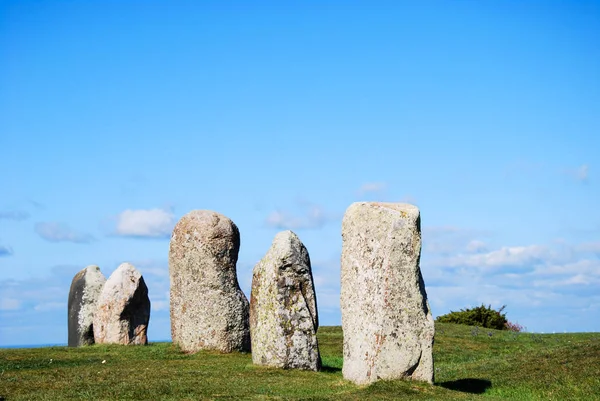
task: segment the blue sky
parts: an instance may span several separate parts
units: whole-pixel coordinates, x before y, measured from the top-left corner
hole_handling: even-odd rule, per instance
[[[339,325],[339,264],[341,249],[341,217],[351,202],[366,200],[415,203],[421,210],[423,233],[422,271],[434,316],[483,303],[506,307],[507,317],[537,332],[600,331],[600,190],[597,173],[600,160],[600,2],[592,1],[385,2],[381,1],[226,2],[208,1],[89,1],[0,1],[0,345],[67,343],[66,299],[73,274],[89,264],[98,264],[107,278],[121,262],[132,262],[146,278],[152,303],[149,341],[169,339],[167,256],[171,230],[177,220],[192,209],[212,209],[232,218],[242,233],[237,275],[248,296],[253,265],[266,253],[276,232],[292,228],[310,250],[322,325]]]

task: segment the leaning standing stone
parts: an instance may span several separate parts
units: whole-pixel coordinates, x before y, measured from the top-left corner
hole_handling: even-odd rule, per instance
[[[235,224],[227,217],[215,212],[206,210],[195,210],[182,217],[175,227],[172,234],[169,253],[171,334],[173,344],[178,344],[184,352],[194,352],[204,349],[225,352],[250,351],[249,316],[249,305],[246,297],[239,287],[236,270],[240,240],[239,230]]]
[[[343,377],[358,384],[366,384],[381,380],[406,378],[433,383],[433,367],[432,348],[434,336],[434,326],[419,265],[421,248],[420,214],[417,207],[407,204],[361,202],[352,204],[346,211],[342,225],[341,290],[341,310],[344,339],[344,354]]]
[[[94,318],[94,334],[95,342],[99,344],[106,343],[111,343],[127,345],[147,345],[147,331],[150,314],[150,301],[148,295],[148,289],[140,272],[132,265],[128,263],[122,263],[111,275],[105,284],[99,299],[97,308]]]
[[[321,363],[316,333],[318,328],[318,315],[309,254],[302,242],[291,230],[276,234],[270,249],[261,261],[254,267],[252,285],[250,307],[250,327],[252,347],[252,359],[254,364],[283,368],[294,368],[319,371]]]
[[[94,344],[93,321],[93,317],[96,310],[97,302],[106,279],[98,266],[90,265],[78,272],[73,278],[70,289],[68,299],[68,346],[75,347]]]

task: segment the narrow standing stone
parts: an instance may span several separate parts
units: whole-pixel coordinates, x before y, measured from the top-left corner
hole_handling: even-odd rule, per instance
[[[420,214],[417,207],[407,204],[358,202],[351,205],[346,211],[342,225],[343,241],[341,263],[341,309],[344,338],[344,354],[343,377],[358,384],[366,384],[381,380],[408,378],[432,383],[434,374],[432,351],[434,335],[434,326],[419,265],[421,248]]]
[[[93,323],[93,317],[96,310],[97,302],[106,280],[105,276],[101,272],[99,267],[94,265],[90,265],[78,272],[73,278],[70,289],[68,299],[68,347],[75,347],[94,344]]]
[[[227,217],[215,212],[206,210],[195,210],[182,217],[175,227],[172,234],[169,253],[171,334],[173,343],[178,344],[183,351],[194,352],[204,349],[226,352],[250,350],[249,315],[249,302],[239,286],[236,270],[240,241],[239,231],[236,225]]]
[[[254,364],[283,368],[295,368],[309,370],[320,370],[321,361],[316,333],[318,329],[318,316],[315,293],[308,251],[298,237],[291,231],[283,231],[276,235],[268,252],[254,268],[250,306],[250,326],[252,346],[252,359]]]
[[[148,289],[140,272],[132,265],[128,263],[123,263],[113,272],[103,287],[94,317],[94,334],[95,342],[99,344],[109,343],[128,345],[144,345],[148,344],[147,335],[147,330],[149,322],[151,305],[148,295]]]

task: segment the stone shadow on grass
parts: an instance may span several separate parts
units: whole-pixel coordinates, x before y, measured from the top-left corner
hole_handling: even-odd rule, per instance
[[[475,394],[483,394],[488,388],[492,387],[491,380],[470,378],[461,379],[450,381],[443,382],[438,384],[440,386],[452,390]]]
[[[320,371],[330,373],[334,373],[339,372],[343,369],[337,367],[331,366],[330,366],[323,364],[321,367]]]

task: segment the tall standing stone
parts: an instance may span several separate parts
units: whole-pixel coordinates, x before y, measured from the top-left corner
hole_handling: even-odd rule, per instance
[[[291,231],[283,231],[276,235],[268,252],[254,268],[253,273],[250,307],[250,325],[252,352],[252,359],[254,364],[283,368],[294,368],[319,371],[321,363],[316,333],[318,329],[318,314],[310,261],[308,251],[298,237]]]
[[[99,267],[95,265],[90,265],[78,272],[73,278],[70,289],[68,299],[68,346],[75,347],[94,344],[93,321],[93,317],[96,310],[97,302],[106,280],[105,276],[101,272]]]
[[[148,343],[147,336],[147,331],[150,315],[150,301],[148,295],[148,289],[140,272],[132,265],[128,263],[123,263],[113,272],[105,284],[99,298],[96,312],[94,316],[94,337],[96,343],[101,344],[145,345]]]
[[[206,210],[195,210],[182,217],[175,227],[172,234],[169,253],[171,333],[173,343],[178,344],[184,352],[194,352],[204,349],[225,352],[250,351],[249,314],[249,302],[239,286],[236,270],[240,241],[239,231],[236,225],[227,217],[215,212]]]
[[[420,214],[418,208],[410,204],[358,202],[351,205],[344,215],[342,226],[343,241],[341,263],[341,311],[344,336],[344,354],[343,377],[358,384],[367,384],[382,379],[406,378],[432,383],[434,374],[432,351],[434,336],[434,322],[431,314],[419,265],[421,250]]]

